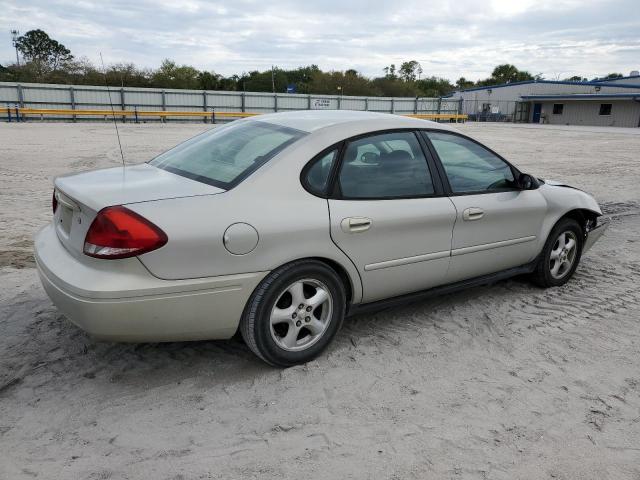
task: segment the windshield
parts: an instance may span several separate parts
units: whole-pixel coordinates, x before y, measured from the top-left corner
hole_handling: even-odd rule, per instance
[[[249,121],[213,129],[195,137],[158,156],[148,163],[154,166],[192,179],[226,189],[232,188],[254,171],[286,147],[307,133],[294,129],[259,121]]]

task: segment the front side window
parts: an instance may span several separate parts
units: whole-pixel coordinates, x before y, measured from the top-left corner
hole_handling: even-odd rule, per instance
[[[563,109],[564,105],[562,104],[553,104],[553,114],[556,115],[562,115],[563,113]]]
[[[359,198],[380,199],[402,197],[417,197],[434,194],[434,189],[427,162],[414,132],[395,132],[370,136],[349,142],[346,148],[339,176],[339,185],[344,198]]]
[[[511,168],[506,162],[475,142],[460,136],[453,134],[437,132],[428,132],[428,136],[432,143],[443,165],[453,193],[481,192],[496,190],[513,189],[517,187]]]
[[[226,189],[232,187],[289,145],[305,135],[305,132],[260,121],[249,121],[216,128],[195,137],[158,156],[149,163],[154,166],[189,178]]]

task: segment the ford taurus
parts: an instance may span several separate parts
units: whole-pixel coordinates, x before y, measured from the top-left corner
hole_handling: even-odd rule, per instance
[[[35,256],[42,283],[50,298],[69,319],[96,337],[120,341],[165,341],[230,338],[239,330],[250,349],[267,363],[285,367],[310,360],[324,350],[339,330],[346,315],[527,273],[542,288],[563,285],[573,275],[583,254],[602,233],[601,211],[595,200],[583,191],[526,174],[486,146],[444,124],[394,115],[341,111],[306,111],[264,115],[214,128],[183,143],[145,164],[79,173],[56,178],[53,199],[53,221],[35,236]]]

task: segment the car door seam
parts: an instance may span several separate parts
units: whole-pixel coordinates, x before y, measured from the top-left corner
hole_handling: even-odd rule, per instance
[[[360,300],[364,299],[364,283],[360,272],[352,258],[343,250],[333,237],[332,226],[332,221],[330,203],[329,199],[325,199],[327,206],[328,215],[329,223],[328,221],[329,231],[329,235],[332,242],[345,256],[353,266],[357,274],[360,281]],[[357,302],[353,302],[354,304]]]
[[[448,278],[451,268],[452,261],[451,258],[453,255],[453,247],[455,227],[456,227],[458,220],[458,213],[459,215],[458,209],[454,201],[447,195],[447,198],[453,206],[455,211],[455,215],[453,224],[451,230],[451,234],[449,254],[450,258],[449,264],[448,264],[446,273],[444,279]]]

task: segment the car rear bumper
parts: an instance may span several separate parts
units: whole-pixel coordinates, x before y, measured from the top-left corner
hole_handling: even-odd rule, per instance
[[[583,249],[583,253],[589,250],[593,245],[602,235],[609,226],[609,220],[600,220],[600,223],[594,228],[590,230],[587,234],[584,245]]]
[[[257,285],[268,272],[262,272],[185,280],[162,280],[150,274],[137,258],[117,260],[98,260],[82,255],[76,256],[70,253],[59,240],[51,224],[38,232],[34,238],[36,264],[43,287],[55,305],[76,325],[98,338],[119,341],[171,341],[230,338],[235,333],[246,302]]]

